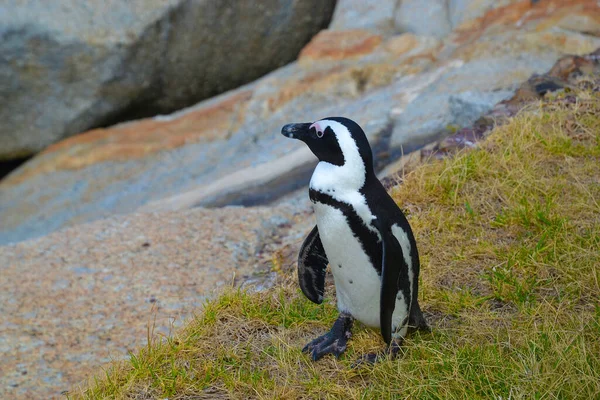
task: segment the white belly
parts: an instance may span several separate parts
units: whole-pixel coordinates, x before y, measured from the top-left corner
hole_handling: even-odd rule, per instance
[[[334,278],[339,311],[348,313],[366,325],[374,327],[379,327],[379,319],[380,289],[381,281],[369,258],[364,252],[361,245],[352,232],[343,213],[339,210],[333,207],[319,203],[314,205],[320,237],[327,255]]]
[[[334,278],[336,290],[338,309],[342,312],[348,313],[367,326],[380,328],[380,305],[381,279],[371,262],[367,254],[365,254],[359,241],[353,234],[343,213],[339,210],[333,207],[319,203],[314,204],[320,237],[327,255]],[[400,295],[396,302],[396,306],[392,318],[392,326],[394,331],[407,316],[407,300]],[[395,336],[404,336],[407,328],[403,327]]]

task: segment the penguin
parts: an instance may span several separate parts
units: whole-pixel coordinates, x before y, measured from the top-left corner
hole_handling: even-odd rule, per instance
[[[316,217],[316,225],[303,242],[298,259],[298,277],[301,290],[310,301],[320,304],[323,300],[327,264],[334,278],[339,316],[330,331],[308,343],[302,350],[316,361],[327,354],[333,354],[337,359],[346,350],[354,319],[370,327],[379,328],[387,346],[383,351],[366,355],[358,361],[372,363],[387,355],[396,356],[404,338],[411,330],[430,330],[418,304],[418,282],[420,266],[416,241],[407,219],[375,175],[372,152],[364,131],[356,122],[344,117],[330,117],[311,123],[294,123],[283,126],[281,135],[303,141],[319,160],[310,180],[309,195]]]

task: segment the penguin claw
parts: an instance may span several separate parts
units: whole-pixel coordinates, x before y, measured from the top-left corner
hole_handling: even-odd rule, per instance
[[[372,352],[371,352],[357,359],[351,366],[351,368],[356,368],[367,365],[373,365],[377,362],[381,360],[383,354],[379,354]]]
[[[401,348],[402,340],[393,340],[389,346],[385,350],[375,353],[376,352],[371,352],[364,355],[354,362],[351,367],[354,368],[367,365],[373,365],[376,363],[386,359],[386,358],[395,359],[397,355]]]
[[[311,352],[312,354],[312,350],[315,348],[328,338],[328,334],[325,334],[313,340],[303,347],[302,352],[307,353]]]
[[[318,360],[327,354],[332,354],[338,359],[343,354],[347,347],[347,342],[351,335],[351,329],[353,322],[353,318],[347,314],[341,314],[334,324],[331,330],[327,333],[315,339],[307,344],[301,351],[305,353],[309,353],[313,361],[317,361]]]
[[[303,352],[309,353],[313,361],[317,361],[318,360],[327,354],[332,354],[339,359],[339,358],[347,348],[347,344],[346,341],[340,342],[339,339],[334,337],[328,333],[316,339],[303,348]],[[316,340],[318,343],[313,344]]]

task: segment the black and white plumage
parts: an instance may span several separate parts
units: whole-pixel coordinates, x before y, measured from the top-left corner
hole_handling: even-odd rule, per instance
[[[416,243],[408,221],[375,175],[371,149],[363,130],[352,119],[332,117],[312,123],[287,124],[281,129],[284,136],[304,141],[320,160],[310,180],[309,195],[314,207],[317,224],[305,240],[299,255],[298,272],[301,289],[312,302],[321,303],[323,298],[326,268],[329,263],[334,278],[340,315],[330,332],[314,340],[304,348],[315,360],[329,353],[339,356],[345,349],[354,318],[368,326],[379,327],[390,352],[394,354],[410,327],[417,329],[428,329],[417,300],[419,268],[419,259]],[[370,355],[367,360],[374,361],[378,356]]]

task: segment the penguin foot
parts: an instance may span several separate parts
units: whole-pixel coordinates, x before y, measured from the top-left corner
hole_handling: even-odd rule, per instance
[[[309,353],[314,362],[318,360],[327,354],[334,354],[338,359],[346,349],[348,340],[351,336],[351,330],[354,319],[351,315],[342,312],[329,332],[315,339],[306,345],[302,350],[305,353]]]
[[[389,346],[385,350],[376,353],[374,352],[369,353],[361,357],[353,364],[352,363],[352,368],[356,368],[363,365],[372,365],[387,358],[394,359],[397,355],[400,349],[402,344],[402,339],[393,340]]]

